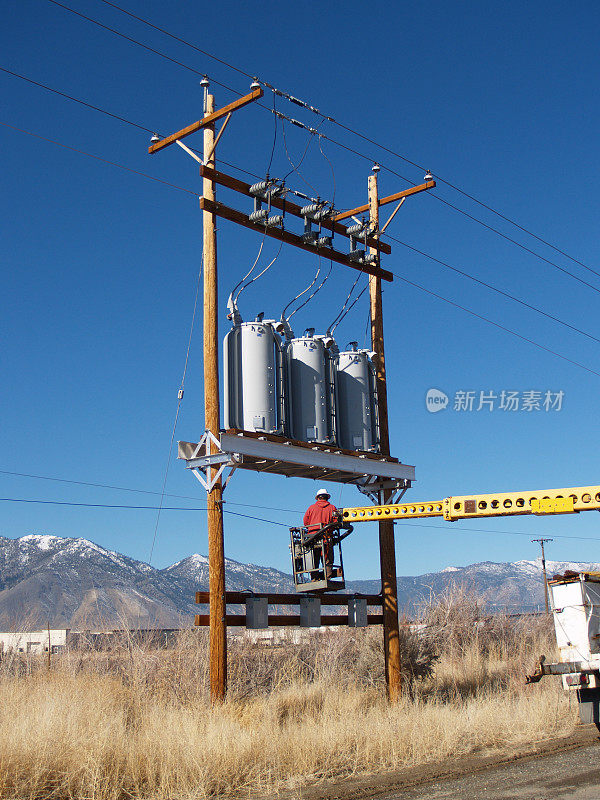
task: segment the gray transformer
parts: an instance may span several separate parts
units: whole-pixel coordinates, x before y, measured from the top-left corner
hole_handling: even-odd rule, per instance
[[[273,433],[281,433],[283,424],[282,413],[282,358],[280,341],[272,323],[258,319],[256,321],[236,324],[227,334],[224,341],[224,425],[227,430],[232,428],[250,431]]]
[[[335,364],[336,409],[337,442],[340,447],[351,450],[372,451],[379,451],[379,439],[377,406],[376,378],[370,350],[357,350],[356,343],[352,342],[349,350],[340,352]]]
[[[314,329],[309,329],[303,337],[294,338],[286,342],[284,356],[286,396],[286,420],[285,433],[292,439],[308,442],[330,443],[336,441],[335,424],[334,376],[333,354],[336,350],[334,340],[330,337],[314,336]]]

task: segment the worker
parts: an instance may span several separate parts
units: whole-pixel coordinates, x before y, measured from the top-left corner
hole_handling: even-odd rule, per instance
[[[316,502],[309,507],[304,515],[303,524],[307,529],[309,533],[313,533],[319,530],[322,526],[327,525],[332,522],[337,511],[336,507],[329,502],[330,494],[325,488],[320,488],[316,494]],[[330,537],[324,534],[323,541],[324,546],[325,576],[328,578],[332,576],[333,554]],[[314,565],[316,570],[318,568],[321,556],[320,542],[314,549],[315,557]]]

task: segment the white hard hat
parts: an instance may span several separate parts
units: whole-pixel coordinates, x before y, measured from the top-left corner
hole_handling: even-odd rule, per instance
[[[317,491],[316,496],[317,497],[318,497],[322,495],[327,495],[328,497],[330,496],[330,492],[325,488],[321,488]]]

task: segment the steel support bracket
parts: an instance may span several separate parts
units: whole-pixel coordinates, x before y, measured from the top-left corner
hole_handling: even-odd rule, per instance
[[[208,493],[212,492],[216,484],[221,477],[227,466],[233,467],[222,487],[225,488],[237,466],[232,459],[231,455],[222,451],[219,440],[207,429],[200,439],[193,453],[193,457],[187,461],[186,469],[190,469]],[[212,445],[217,449],[217,453],[211,453]],[[218,467],[215,474],[211,476],[212,469]]]

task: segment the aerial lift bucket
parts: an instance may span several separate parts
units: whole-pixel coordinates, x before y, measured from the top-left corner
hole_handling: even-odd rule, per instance
[[[294,581],[296,592],[319,592],[344,590],[345,586],[341,543],[354,529],[349,523],[337,519],[331,523],[322,527],[316,531],[310,531],[305,527],[290,527],[292,563]]]

